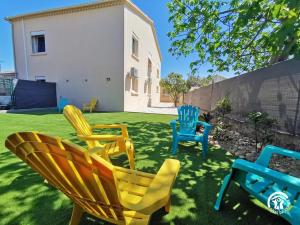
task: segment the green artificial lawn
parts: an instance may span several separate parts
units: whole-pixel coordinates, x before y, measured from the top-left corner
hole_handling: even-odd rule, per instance
[[[142,171],[156,173],[166,158],[177,158],[181,163],[181,168],[173,188],[171,212],[167,215],[161,210],[152,215],[151,224],[204,225],[283,225],[288,223],[258,206],[254,199],[249,198],[247,194],[235,185],[231,185],[225,199],[225,204],[220,212],[214,211],[213,207],[219,188],[220,183],[229,170],[233,157],[224,150],[211,146],[205,162],[201,158],[201,146],[196,146],[192,143],[181,144],[175,157],[171,153],[171,130],[168,122],[175,116],[135,113],[95,113],[86,115],[88,121],[95,124],[123,123],[128,125],[129,133],[134,142],[136,153],[136,168]],[[34,172],[24,163],[4,147],[5,138],[10,134],[17,131],[39,131],[47,134],[64,137],[78,144],[85,145],[77,140],[74,131],[63,115],[49,112],[35,112],[37,113],[9,114],[0,114],[0,224],[47,225],[67,225],[71,216],[72,202],[60,192],[44,182],[42,178]],[[81,225],[108,224],[100,220],[86,216],[81,221]],[[113,162],[128,167],[126,156],[121,156]]]

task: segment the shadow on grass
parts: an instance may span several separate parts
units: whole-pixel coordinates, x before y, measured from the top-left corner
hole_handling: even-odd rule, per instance
[[[173,188],[171,213],[166,214],[161,210],[153,214],[150,224],[166,224],[187,225],[191,224],[204,225],[280,225],[289,224],[280,218],[260,208],[241,190],[234,185],[231,186],[225,199],[223,208],[219,213],[212,210],[222,180],[229,171],[233,158],[223,150],[210,146],[206,162],[201,159],[201,147],[190,143],[181,144],[175,157],[171,153],[171,129],[167,123],[143,121],[135,122],[122,121],[128,125],[129,135],[133,140],[136,152],[136,168],[142,171],[156,173],[166,158],[175,158],[181,162],[181,168]],[[43,182],[40,177],[9,152],[3,152],[0,156],[0,162],[10,160],[4,166],[0,166],[1,180],[5,180],[9,177],[15,177],[11,183],[0,184],[0,196],[9,200],[14,205],[13,209],[2,207],[0,214],[3,224],[29,224],[33,225],[46,224],[67,224],[71,216],[71,202],[58,191]],[[81,222],[81,225],[109,224],[86,215]],[[127,157],[125,155],[114,158],[113,163],[117,165],[128,167]],[[69,141],[85,146],[83,142],[79,141],[73,132]]]

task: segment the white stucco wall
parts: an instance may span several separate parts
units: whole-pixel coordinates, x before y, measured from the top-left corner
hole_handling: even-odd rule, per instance
[[[35,80],[35,76],[41,75],[46,76],[47,81],[57,83],[57,94],[58,98],[61,96],[69,98],[73,104],[81,107],[82,103],[86,102],[92,97],[98,98],[100,102],[98,106],[98,110],[105,111],[124,111],[124,78],[123,80],[124,69],[124,5],[109,7],[59,15],[34,18],[24,20],[25,41],[27,50],[28,75],[30,80]],[[23,40],[23,28],[22,21],[16,21],[14,24],[14,39],[16,62],[16,69],[20,79],[26,79],[26,71]],[[46,42],[46,54],[40,55],[33,55],[31,44],[31,31],[44,31]],[[105,78],[110,77],[109,83]]]
[[[152,31],[151,25],[147,22],[139,15],[133,11],[130,7],[126,6],[124,8],[124,70],[125,74],[124,78],[125,90],[124,102],[125,102],[124,106],[125,111],[143,112],[146,111],[148,100],[149,98],[147,93],[144,93],[144,85],[148,78],[147,76],[148,66],[148,58],[150,57],[152,64],[152,72],[151,76],[152,80],[152,88],[151,93],[152,105],[157,105],[159,102],[160,94],[156,92],[156,88],[160,86],[159,85],[160,75],[158,79],[156,73],[159,68],[159,75],[161,70],[161,62],[159,54],[155,41],[154,33]],[[126,75],[130,72],[131,67],[135,67],[138,71],[138,96],[132,94],[131,89],[130,81]],[[138,60],[132,57],[132,37],[134,35],[137,37],[139,42],[139,53]]]

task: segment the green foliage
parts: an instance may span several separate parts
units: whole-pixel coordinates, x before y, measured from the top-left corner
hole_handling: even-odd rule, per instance
[[[210,123],[213,118],[213,117],[210,112],[205,113],[205,111],[203,114],[201,114],[199,119],[201,120],[199,121],[203,121],[207,123]]]
[[[208,85],[212,82],[213,78],[213,77],[214,76],[210,75],[206,77],[202,78],[193,74],[189,74],[191,75],[188,75],[187,82],[186,80],[187,84],[187,85],[189,89],[192,87],[203,87]]]
[[[172,45],[170,49],[171,53],[178,56],[185,56],[196,53],[199,59],[191,63],[191,68],[194,73],[200,65],[209,62],[213,68],[209,70],[210,72],[217,71],[226,71],[233,70],[239,73],[246,71],[251,71],[286,59],[290,57],[300,57],[300,0],[230,0],[226,1],[212,0],[173,0],[168,3],[170,14],[169,20],[173,25],[173,30],[167,34],[172,41]]]
[[[224,133],[224,129],[220,123],[218,123],[213,127],[212,134],[212,135],[215,140],[220,140],[221,135]]]
[[[174,103],[174,104],[176,107],[180,96],[180,95],[188,92],[188,88],[186,82],[181,74],[174,73],[170,73],[166,78],[162,78],[160,82],[160,84],[168,93],[172,99]]]
[[[224,97],[220,100],[217,102],[216,107],[216,111],[217,113],[222,115],[223,117],[226,114],[230,113],[232,110],[230,100],[227,96],[225,97]]]
[[[258,146],[260,142],[261,144],[260,148],[267,144],[271,144],[273,140],[274,136],[274,131],[272,130],[276,125],[278,120],[270,118],[269,117],[268,113],[263,112],[252,112],[248,114],[248,118],[254,127],[255,133],[256,145],[256,149],[259,150]]]

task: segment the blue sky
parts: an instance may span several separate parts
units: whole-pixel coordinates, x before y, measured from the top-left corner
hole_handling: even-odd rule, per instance
[[[10,71],[14,70],[13,54],[13,50],[11,36],[11,28],[9,23],[3,19],[4,17],[53,8],[61,7],[84,3],[93,1],[83,0],[25,0],[1,0],[0,21],[0,62],[2,71]],[[168,51],[170,44],[167,34],[172,28],[168,21],[168,10],[166,6],[168,0],[132,0],[135,4],[145,12],[154,21],[158,36],[159,42],[163,57],[162,68],[162,76],[166,76],[169,72],[177,72],[183,74],[185,77],[190,71],[189,66],[190,62],[197,58],[194,56],[177,58],[177,57],[171,55]],[[199,71],[199,75],[204,76],[208,74],[206,72],[210,65],[203,65]],[[227,77],[231,77],[233,73],[219,73]]]

